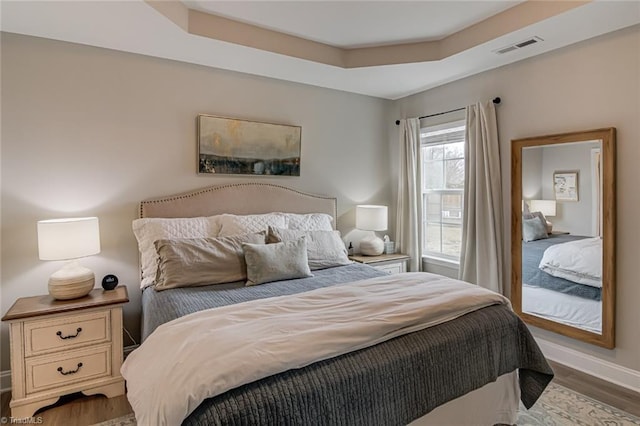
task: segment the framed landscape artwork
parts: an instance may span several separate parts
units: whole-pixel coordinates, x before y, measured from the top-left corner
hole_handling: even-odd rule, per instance
[[[218,117],[201,114],[198,118],[198,173],[209,174],[256,175],[300,176],[301,134],[301,127]]]
[[[554,187],[555,199],[558,201],[578,201],[578,174],[577,170],[572,172],[554,172]]]

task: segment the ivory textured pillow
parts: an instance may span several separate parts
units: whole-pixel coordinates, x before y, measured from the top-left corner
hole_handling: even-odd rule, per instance
[[[298,278],[311,277],[312,275],[307,260],[307,249],[304,237],[297,240],[265,245],[247,244],[243,244],[244,254],[247,267],[247,286],[257,285],[269,282]]]
[[[285,228],[289,229],[309,231],[318,230],[331,231],[334,229],[332,225],[333,218],[330,215],[322,213],[297,214],[291,213],[282,213],[285,219]]]
[[[285,218],[283,215],[276,213],[270,213],[269,214],[243,215],[224,214],[219,216],[220,229],[219,236],[224,236],[249,233],[264,231],[266,232],[269,226],[285,227]]]
[[[345,265],[352,263],[348,258],[348,253],[338,231],[308,231],[284,229],[270,226],[266,242],[271,243],[295,240],[305,236],[307,247],[307,254],[309,265],[311,270],[325,269],[326,268]]]
[[[211,216],[209,217],[179,218],[145,218],[137,219],[132,222],[132,228],[137,241],[140,254],[141,270],[141,288],[154,284],[157,270],[158,255],[153,242],[162,239],[185,238],[206,238],[217,237],[219,232],[220,226],[218,222],[218,216]]]
[[[179,287],[226,283],[245,280],[247,278],[242,243],[251,243],[255,245],[265,244],[265,231],[260,233],[246,234],[214,238],[172,239],[164,239],[156,241],[155,245],[159,258],[157,270],[155,289],[160,290]]]

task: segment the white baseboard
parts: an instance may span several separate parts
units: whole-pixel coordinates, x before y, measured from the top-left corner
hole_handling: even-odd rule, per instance
[[[11,391],[11,370],[10,370],[0,372],[0,392]],[[124,347],[124,359],[135,349],[140,345],[132,345]]]
[[[636,392],[640,393],[640,371],[633,370],[598,358],[537,337],[535,338],[543,353],[550,360],[609,382]]]

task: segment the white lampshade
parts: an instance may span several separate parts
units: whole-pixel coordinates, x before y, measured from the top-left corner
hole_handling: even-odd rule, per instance
[[[363,230],[378,231],[386,230],[388,225],[388,211],[387,206],[375,205],[358,205],[356,208],[356,228]]]
[[[356,208],[356,228],[369,231],[382,231],[387,229],[388,221],[388,212],[386,206],[374,205],[358,205]],[[369,255],[376,256],[382,254],[384,247],[384,242],[372,232],[371,236],[363,238],[360,242],[360,252],[365,255]]]
[[[65,260],[98,254],[100,249],[99,222],[97,217],[83,217],[37,221],[39,259],[44,260]],[[55,299],[64,300],[82,297],[90,293],[95,283],[95,275],[91,270],[72,261],[65,264],[62,268],[51,275],[48,284],[49,292]]]
[[[81,218],[72,218],[45,220],[37,222],[39,258],[42,260],[62,260],[71,259],[98,254],[100,250],[99,222],[97,217],[85,217]]]
[[[552,217],[556,215],[556,200],[529,200],[529,209],[532,213],[537,211],[542,213],[546,217]]]

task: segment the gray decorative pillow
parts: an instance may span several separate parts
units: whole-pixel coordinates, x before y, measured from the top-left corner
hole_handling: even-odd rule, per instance
[[[297,230],[285,229],[269,226],[269,231],[267,237],[267,242],[272,243],[296,240],[305,236],[307,247],[307,253],[310,269],[315,270],[338,266],[346,265],[352,263],[348,257],[348,253],[338,231],[326,231],[322,230],[312,231]]]
[[[531,213],[532,217],[538,217],[541,222],[545,228],[547,234],[551,232],[551,225],[549,224],[548,223],[546,218],[542,212],[537,211]]]
[[[535,217],[531,219],[523,219],[523,240],[526,242],[542,239],[548,238],[546,231],[546,226],[542,222],[539,217]]]
[[[247,286],[257,285],[269,282],[299,278],[309,277],[313,276],[308,266],[307,249],[305,238],[301,238],[297,240],[265,245],[247,244],[249,243],[242,244],[245,260],[247,267]]]
[[[171,288],[225,283],[245,280],[247,276],[242,243],[265,244],[266,231],[256,233],[214,238],[203,238],[159,239],[154,244],[159,257],[154,288],[159,291]]]

